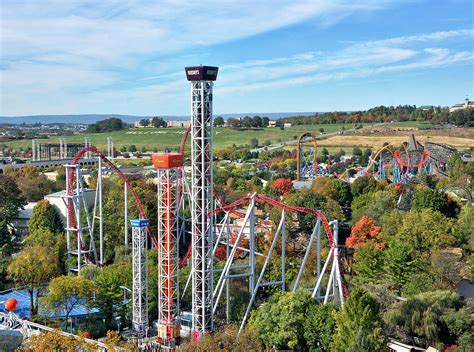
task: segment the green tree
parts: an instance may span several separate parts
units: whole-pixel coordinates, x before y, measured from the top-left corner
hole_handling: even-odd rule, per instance
[[[145,127],[149,126],[150,124],[150,123],[149,119],[143,119],[139,121],[140,126]]]
[[[325,352],[330,350],[330,346],[332,342],[336,324],[334,318],[335,308],[330,304],[323,305],[321,304],[310,304],[307,310],[306,319],[304,322],[304,337],[309,351],[320,352]]]
[[[401,226],[398,229],[394,237],[408,244],[421,253],[422,252],[430,252],[432,249],[443,248],[456,244],[459,231],[456,223],[439,212],[428,209],[424,209],[420,211],[414,211],[404,214]]]
[[[469,178],[469,171],[464,163],[461,158],[459,154],[455,153],[450,158],[447,163],[449,175],[449,180],[453,182],[455,182],[466,183],[468,178]]]
[[[459,244],[467,249],[474,250],[474,206],[470,204],[465,204],[462,208],[459,215],[458,222],[460,233],[459,239],[460,239]]]
[[[384,315],[384,320],[393,330],[398,338],[409,343],[414,343],[416,338],[422,341],[425,346],[438,343],[445,343],[450,344],[456,342],[456,340],[466,333],[472,335],[470,330],[474,322],[474,317],[463,308],[463,303],[460,298],[456,293],[448,291],[434,291],[419,294],[405,301],[395,302]]]
[[[253,126],[258,128],[261,127],[265,127],[261,124],[263,124],[262,119],[260,116],[257,115],[253,117]]]
[[[416,210],[427,209],[431,209],[435,211],[438,211],[446,215],[454,215],[455,210],[454,206],[450,206],[446,193],[441,192],[427,188],[423,188],[417,190],[413,199],[412,204],[412,209]]]
[[[413,273],[414,274],[419,268],[420,258],[412,246],[404,242],[398,241],[392,241],[389,246],[384,252],[384,270],[390,281],[396,284],[399,288],[403,287]]]
[[[338,179],[335,180],[335,184],[337,191],[337,199],[336,199],[341,206],[348,205],[351,203],[352,199],[352,195],[350,186],[348,183]]]
[[[354,200],[352,204],[352,222],[355,223],[364,216],[369,216],[374,219],[377,223],[381,223],[383,216],[395,209],[397,202],[397,196],[395,192],[387,191],[378,191],[360,195]]]
[[[384,340],[382,333],[381,321],[379,315],[377,301],[360,288],[355,288],[352,292],[341,310],[335,314],[336,326],[336,332],[333,339],[331,350],[335,352],[344,352],[349,351],[354,352],[379,351],[383,350]]]
[[[253,137],[250,141],[250,147],[253,148],[257,148],[259,144],[259,143],[258,139],[254,138]]]
[[[0,246],[12,243],[13,238],[8,227],[16,217],[19,211],[27,203],[13,177],[2,174],[0,174]]]
[[[33,234],[39,230],[48,230],[52,233],[62,233],[64,228],[60,215],[56,208],[50,204],[48,200],[42,200],[37,203],[33,209],[32,214],[28,222],[29,234]]]
[[[1,247],[0,248],[0,291],[2,291],[8,288],[9,281],[7,279],[8,272],[7,271],[9,263],[10,265],[11,259],[11,255],[13,250],[11,246],[7,244],[6,244]]]
[[[337,202],[311,190],[312,189],[304,189],[298,192],[291,193],[284,197],[284,202],[289,205],[301,206],[315,210],[320,210],[328,219],[334,219],[343,220],[344,216],[341,207]],[[311,233],[312,230],[316,222],[316,219],[313,215],[305,213],[298,213],[298,220],[300,229],[306,233]]]
[[[132,144],[129,148],[128,146],[128,151],[132,153],[135,153],[137,150],[137,146],[134,144]]]
[[[88,125],[87,132],[92,133],[108,132],[121,130],[125,128],[127,126],[126,125],[121,119],[112,117],[114,118],[110,118],[98,121],[94,124],[92,124]]]
[[[167,127],[167,123],[163,118],[159,117],[153,117],[151,121],[151,123],[154,128],[158,128],[162,127],[165,128]]]
[[[29,234],[25,239],[25,243],[29,246],[39,246],[46,247],[53,258],[56,264],[56,268],[57,274],[64,273],[66,269],[67,249],[65,237],[63,233],[52,233],[49,229],[43,228],[38,228]]]
[[[242,127],[249,129],[253,127],[253,121],[251,117],[247,116],[245,116],[242,120]]]
[[[354,256],[353,269],[357,275],[357,279],[362,282],[373,282],[379,279],[382,271],[383,263],[383,251],[377,248],[375,243],[369,242],[358,246],[355,251]]]
[[[90,305],[94,288],[93,283],[81,276],[60,276],[55,278],[49,283],[47,296],[45,298],[45,302],[47,307],[63,314],[64,314],[66,322],[73,308],[83,305]]]
[[[229,118],[227,121],[227,125],[232,128],[237,128],[241,127],[241,123],[240,119],[234,118]]]
[[[223,127],[225,123],[224,118],[221,116],[217,116],[214,120],[214,127]]]
[[[101,269],[94,281],[97,290],[94,304],[101,312],[105,316],[107,325],[110,326],[113,321],[113,314],[117,311],[118,307],[122,306],[123,300],[123,290],[119,287],[122,286],[131,287],[132,279],[132,270],[130,262],[126,261],[114,264],[105,267]]]
[[[376,180],[373,177],[369,176],[362,176],[355,179],[351,186],[351,190],[354,198],[360,195],[369,193],[376,190],[377,184]]]
[[[356,160],[359,164],[361,163],[363,154],[362,150],[358,147],[354,147],[352,151],[352,155]]]
[[[305,329],[306,312],[311,304],[319,304],[312,300],[309,292],[301,291],[295,293],[289,292],[275,295],[268,301],[260,306],[252,315],[249,323],[250,329],[256,331],[258,335],[267,347],[272,347],[273,345],[277,348],[282,349],[293,349],[297,347],[301,350],[306,350]]]
[[[8,275],[11,280],[15,282],[18,286],[25,287],[30,297],[30,315],[36,315],[38,311],[38,301],[37,296],[43,285],[46,283],[57,274],[57,264],[55,261],[55,257],[50,255],[49,249],[43,246],[31,246],[24,249],[17,255],[12,260],[7,269]]]
[[[18,170],[9,170],[8,172],[11,176],[15,177],[18,187],[21,191],[26,200],[30,202],[35,202],[41,200],[46,195],[58,189],[54,181],[49,180],[45,175],[40,173],[38,168],[31,166],[26,166]]]

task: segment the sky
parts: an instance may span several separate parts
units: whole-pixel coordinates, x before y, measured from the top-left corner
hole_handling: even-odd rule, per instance
[[[124,114],[145,116],[190,115],[190,87],[185,78],[184,67],[201,64],[219,66],[219,75],[214,87],[214,113],[341,111],[365,110],[374,106],[408,104],[446,106],[461,102],[468,96],[474,100],[474,2],[470,0],[270,0],[220,0],[91,1],[67,0],[1,0],[0,5],[0,116],[52,114]]]

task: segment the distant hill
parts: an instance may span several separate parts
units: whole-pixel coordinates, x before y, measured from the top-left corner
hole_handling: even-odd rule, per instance
[[[128,123],[132,123],[135,121],[145,118],[149,118],[151,116],[120,115],[119,114],[83,114],[79,115],[42,115],[20,116],[0,116],[0,124],[5,123],[11,123],[20,124],[25,123],[29,124],[40,123],[64,123],[91,124],[101,120],[113,117],[119,118]],[[239,117],[260,115],[275,119],[293,116],[307,116],[317,114],[314,112],[282,112],[280,113],[238,113],[214,114],[214,116],[221,116],[226,119],[232,117],[239,118]],[[188,116],[178,116],[156,115],[162,117],[166,120],[185,120],[191,118]]]

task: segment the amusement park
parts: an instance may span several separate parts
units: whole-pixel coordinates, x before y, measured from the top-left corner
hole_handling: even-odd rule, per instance
[[[40,266],[34,259],[18,253],[9,266],[9,276],[17,285],[0,293],[0,349],[11,350],[22,346],[34,351],[42,336],[58,336],[76,344],[75,350],[127,350],[140,351],[237,350],[247,344],[249,351],[267,348],[327,351],[330,345],[333,351],[414,351],[416,345],[427,347],[432,345],[467,346],[472,342],[472,316],[460,296],[447,289],[470,284],[466,261],[472,239],[472,194],[469,184],[459,181],[469,173],[456,149],[448,145],[426,141],[422,146],[411,133],[402,145],[387,143],[371,151],[366,164],[348,164],[336,171],[329,161],[318,162],[318,136],[310,132],[302,133],[290,147],[284,146],[268,158],[270,164],[286,152],[294,167],[291,173],[261,181],[256,170],[245,179],[234,175],[222,181],[221,175],[238,169],[233,163],[223,164],[214,154],[213,87],[218,75],[218,66],[194,66],[184,68],[190,87],[191,120],[177,150],[163,150],[146,158],[146,172],[151,176],[144,182],[115,162],[113,140],[108,137],[106,152],[95,146],[86,138],[84,143],[42,143],[33,139],[32,160],[41,163],[54,163],[61,170],[63,188],[42,205],[56,204],[62,225],[59,255],[65,262],[64,275],[55,278],[51,275],[24,280],[13,264],[21,258],[25,265]],[[400,312],[413,310],[413,320],[418,313],[412,300],[429,310],[431,302],[444,302],[459,322],[456,331],[445,318],[434,336],[406,324]],[[299,332],[308,323],[297,314],[333,322],[328,328],[309,326],[306,332]],[[451,283],[439,263],[445,260],[462,272]],[[351,332],[360,337],[360,346],[353,348],[342,343]],[[112,327],[107,333],[91,331],[104,320]],[[389,326],[404,332],[382,337],[381,329]],[[230,343],[219,333],[233,327]],[[427,263],[436,268],[436,275],[422,270]],[[448,312],[438,307],[435,316],[448,317]],[[115,278],[108,278],[106,272],[113,265]],[[432,289],[439,297],[422,295]],[[435,223],[437,228],[429,231],[423,227]],[[281,306],[287,296],[291,305]],[[97,288],[102,284],[114,292]],[[260,337],[248,337],[256,330]],[[355,309],[359,303],[364,313]],[[385,277],[389,285],[380,282]]]

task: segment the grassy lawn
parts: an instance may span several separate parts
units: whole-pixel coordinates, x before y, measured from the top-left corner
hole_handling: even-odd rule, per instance
[[[90,133],[63,137],[68,142],[83,142],[85,137],[89,137],[93,145],[103,149],[107,148],[107,137],[112,137],[115,148],[119,150],[123,146],[135,145],[139,149],[145,147],[150,150],[155,147],[161,150],[168,148],[174,149],[179,147],[180,142],[185,130],[184,128],[176,128],[154,129],[150,128],[148,129],[132,129],[107,133]],[[227,128],[214,128],[214,148],[218,149],[234,145],[238,146],[248,144],[252,138],[258,139],[261,145],[267,140],[274,143],[291,140],[305,132],[311,132],[318,134],[320,128],[324,128],[324,132],[330,132],[339,131],[343,125],[333,124],[322,124],[320,125],[312,125],[288,127],[283,130],[276,128],[267,128],[248,130],[238,130]],[[4,143],[13,149],[31,147],[31,140],[21,140]],[[59,143],[59,137],[51,137],[51,138],[38,140],[43,143],[48,141],[54,143]],[[346,129],[351,128],[353,125],[344,125]]]
[[[83,142],[85,137],[89,137],[93,145],[105,150],[107,146],[107,137],[112,137],[116,149],[120,150],[122,146],[128,147],[133,144],[140,150],[143,147],[150,151],[156,148],[162,152],[166,147],[175,150],[178,148],[182,137],[185,131],[185,128],[174,128],[156,129],[151,128],[147,129],[133,129],[118,131],[107,133],[90,133],[64,137],[67,142]],[[317,135],[322,127],[326,133],[340,131],[343,126],[347,130],[353,128],[353,124],[319,124],[315,125],[308,125],[288,127],[283,130],[279,128],[266,128],[247,130],[237,130],[229,128],[214,128],[214,148],[218,149],[235,145],[239,146],[249,144],[252,138],[256,138],[262,146],[266,141],[270,141],[272,144],[287,141],[294,140],[303,133],[307,132],[311,132]],[[389,127],[412,127],[424,129],[435,127],[439,127],[429,122],[409,121],[404,122],[395,122],[384,126]],[[349,149],[348,143],[351,138],[347,136],[332,137],[328,140],[319,141],[317,145],[329,147],[331,151],[338,149],[339,145],[333,143],[337,140],[344,139],[344,143],[340,144],[340,147]],[[6,142],[5,144],[14,149],[31,147],[31,140],[21,140],[19,141]],[[40,142],[48,142],[59,143],[59,137],[52,137],[48,139],[41,139]],[[367,144],[354,140],[350,145],[359,145],[364,146]],[[189,149],[189,141],[187,146]]]

